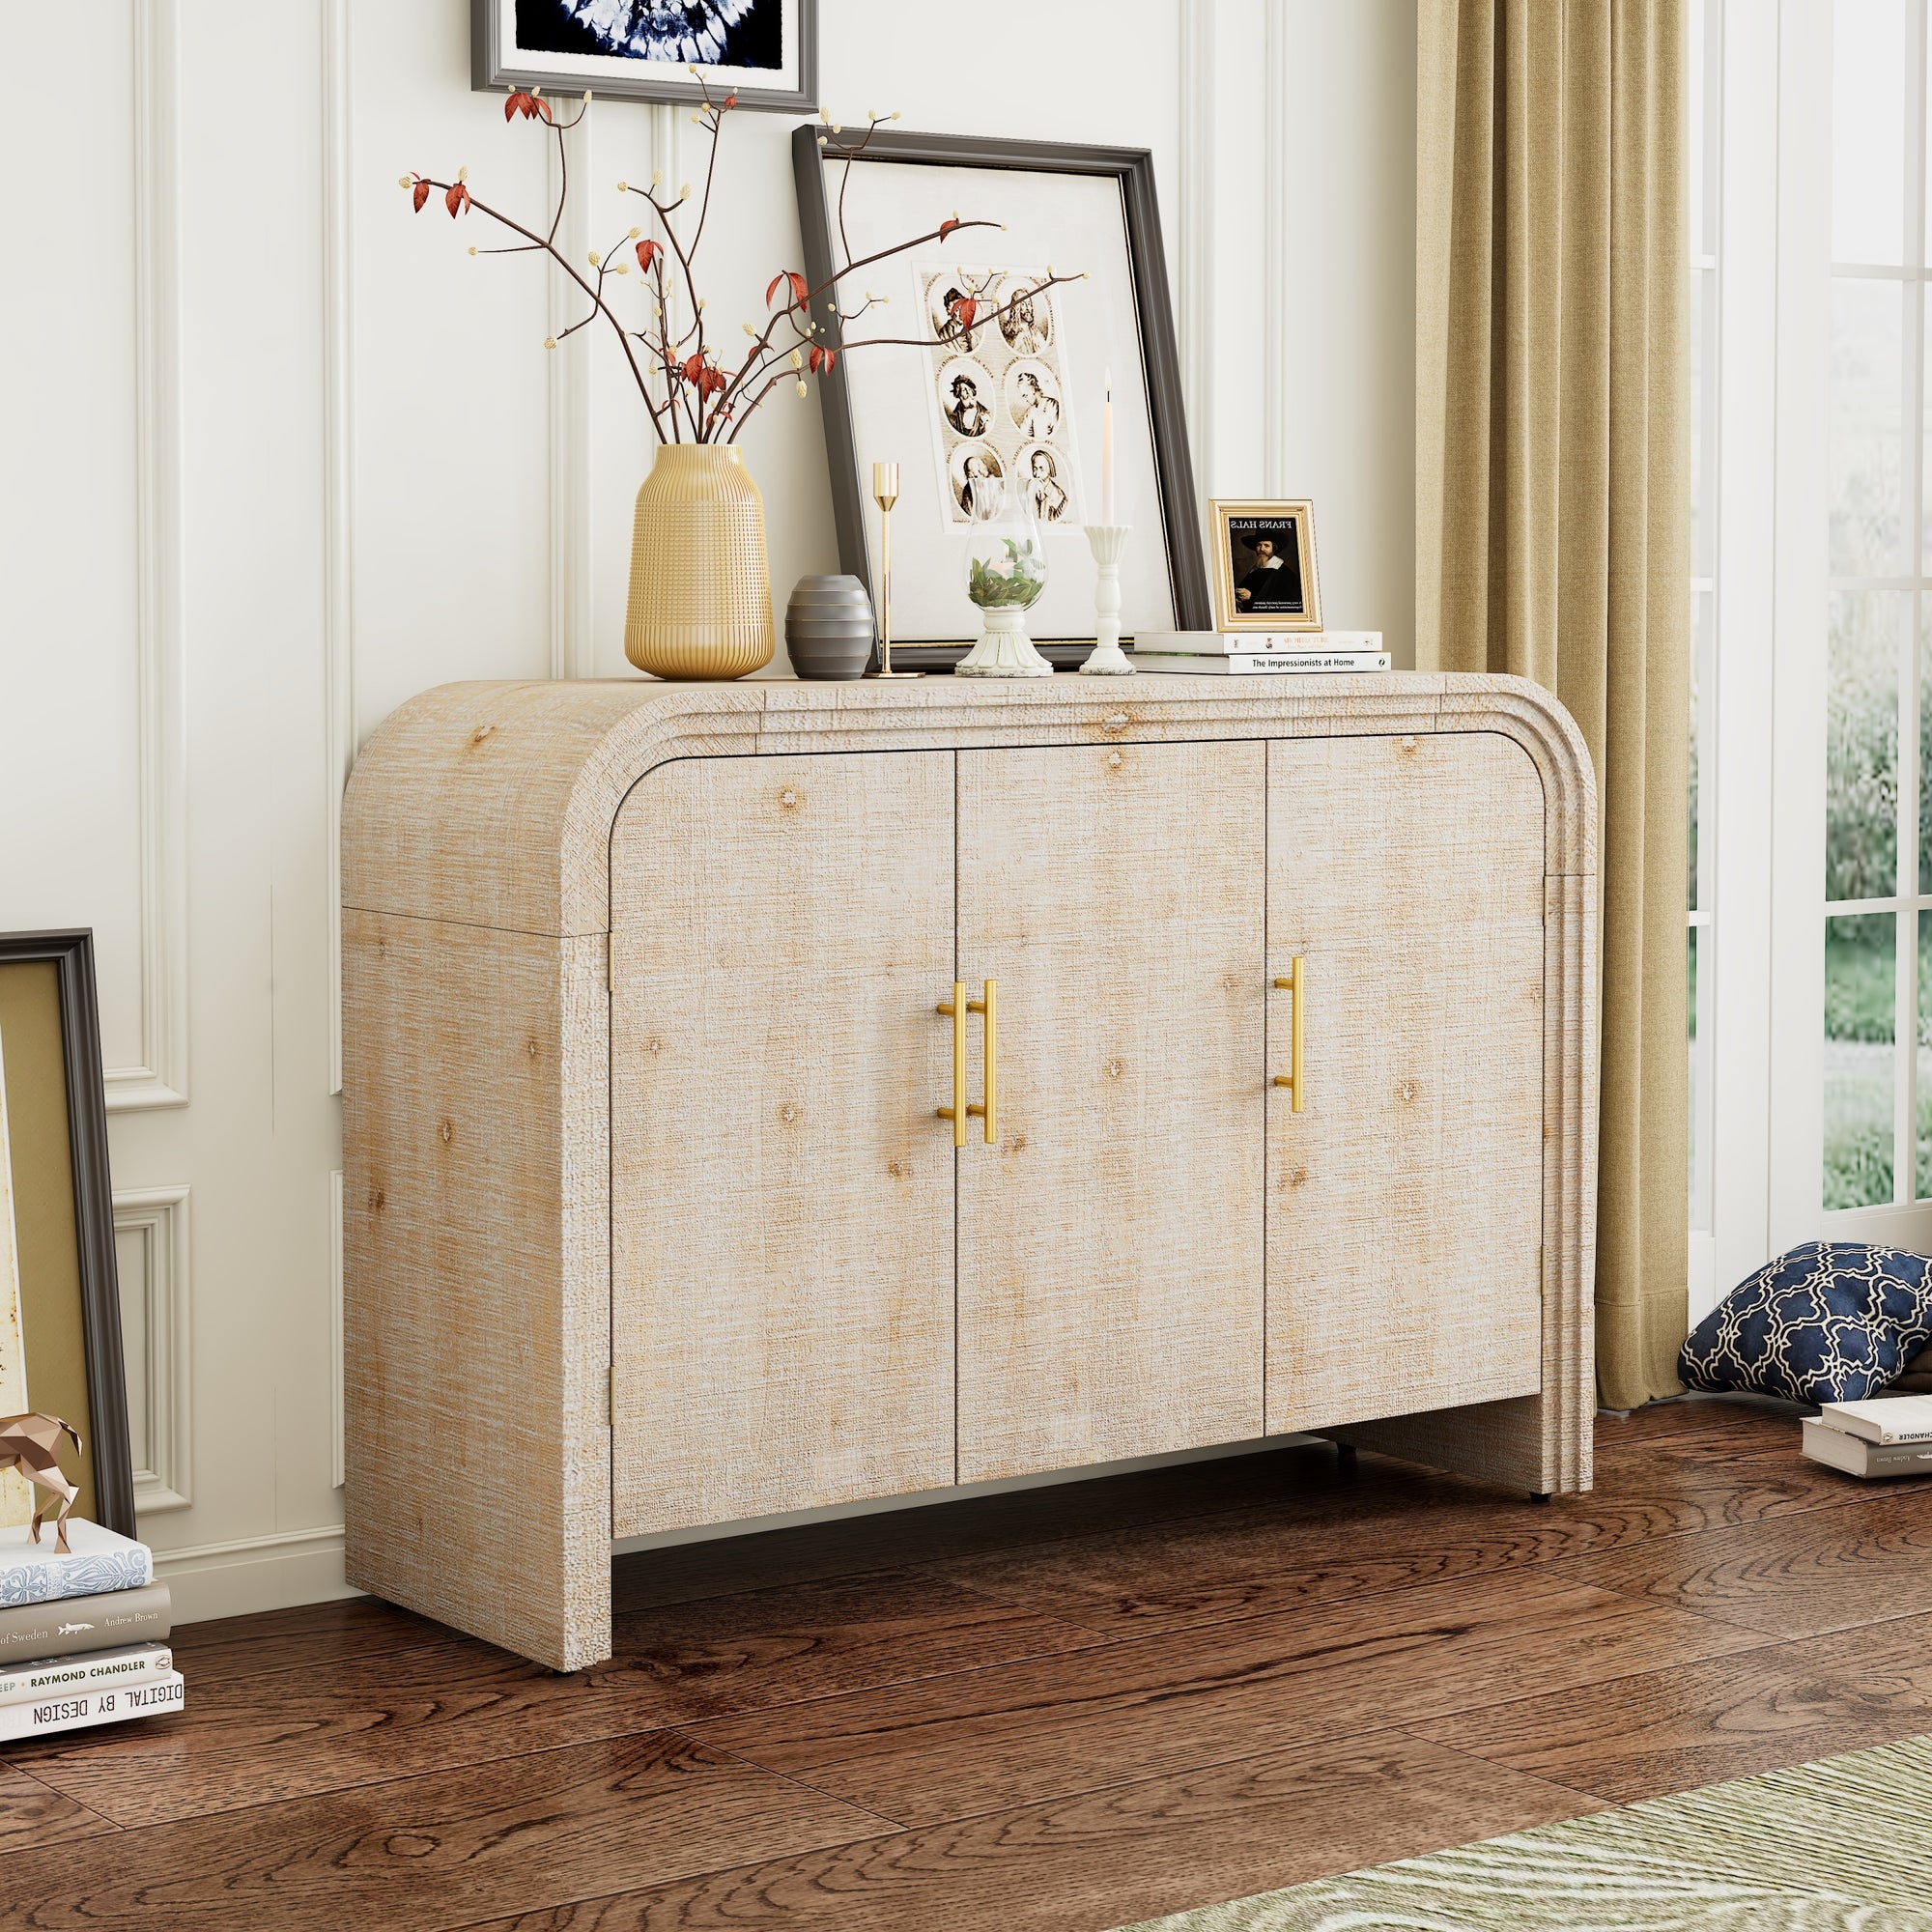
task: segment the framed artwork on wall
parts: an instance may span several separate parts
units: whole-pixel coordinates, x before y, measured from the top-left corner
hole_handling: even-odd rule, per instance
[[[62,1456],[63,1472],[81,1489],[73,1513],[131,1537],[135,1523],[92,933],[71,930],[0,935],[0,1410],[52,1412],[73,1425],[85,1447]],[[0,1491],[0,1521],[25,1521],[32,1509],[19,1495]]]
[[[479,91],[532,88],[667,102],[698,102],[704,92],[689,69],[696,65],[713,99],[732,93],[740,106],[797,112],[817,108],[817,0],[471,0],[472,86]]]
[[[1275,501],[1216,499],[1208,505],[1216,628],[1221,631],[1310,632],[1322,628],[1312,505],[1308,499]]]
[[[875,298],[862,319],[839,320],[823,297],[813,306],[828,344],[938,337],[839,358],[820,384],[841,569],[876,586],[878,531],[866,486],[875,460],[899,464],[893,583],[894,663],[908,668],[949,668],[966,654],[980,622],[965,590],[974,504],[987,483],[1023,494],[1039,526],[1049,581],[1029,617],[1034,644],[1057,666],[1082,663],[1095,639],[1094,568],[1082,526],[1100,521],[1103,406],[1112,393],[1116,521],[1134,529],[1122,568],[1123,630],[1208,629],[1210,609],[1151,153],[1141,150],[912,133],[878,127],[849,159],[810,125],[794,130],[793,151],[808,283],[817,290],[844,260],[859,261],[955,215],[991,223],[891,256],[864,274]],[[1046,274],[1085,276],[1041,289]]]

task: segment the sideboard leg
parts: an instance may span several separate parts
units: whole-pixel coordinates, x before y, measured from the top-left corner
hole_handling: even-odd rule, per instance
[[[1551,1499],[1549,1492],[1530,1492],[1528,1500],[1535,1505],[1548,1505]]]
[[[1344,1469],[1352,1469],[1357,1463],[1357,1451],[1354,1444],[1341,1440],[1335,1444],[1339,1466]]]

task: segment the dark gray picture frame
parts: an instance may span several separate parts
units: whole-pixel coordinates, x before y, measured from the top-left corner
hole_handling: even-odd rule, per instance
[[[96,976],[91,928],[0,933],[0,965],[50,960],[55,967],[62,1035],[87,1388],[90,1410],[87,1450],[93,1473],[97,1520],[105,1527],[131,1537],[136,1529]]]
[[[875,161],[1112,177],[1122,195],[1178,630],[1212,629],[1211,598],[1186,424],[1177,336],[1158,211],[1152,156],[1150,150],[875,129],[855,166]],[[842,571],[860,579],[871,592],[865,522],[868,494],[857,446],[843,357],[820,387],[834,513]],[[807,280],[815,290],[834,273],[832,202],[817,142],[820,129],[809,124],[794,130],[792,145]],[[912,669],[948,669],[967,653],[969,644],[894,644],[895,667]],[[1035,640],[1055,667],[1077,667],[1094,648],[1090,640]],[[838,325],[829,295],[818,299],[814,318],[836,344]]]
[[[472,90],[493,92],[538,87],[562,96],[582,95],[586,83],[580,71],[542,66],[540,55],[517,66],[501,65],[497,59],[503,8],[516,0],[471,0]],[[798,10],[799,85],[795,88],[773,88],[735,82],[730,86],[741,107],[798,113],[815,113],[818,106],[818,0],[785,0]],[[636,78],[600,77],[588,84],[596,97],[688,104],[701,103],[705,93],[696,81],[640,71]]]

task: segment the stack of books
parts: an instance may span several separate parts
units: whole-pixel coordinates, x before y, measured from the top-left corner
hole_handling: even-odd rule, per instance
[[[1137,670],[1195,674],[1325,674],[1387,671],[1392,664],[1379,631],[1334,631],[1288,633],[1171,631],[1139,634],[1133,642],[1133,660]]]
[[[1819,1417],[1804,1420],[1804,1453],[1807,1457],[1862,1478],[1925,1473],[1932,1468],[1932,1396],[1899,1396],[1863,1401],[1821,1404]]]
[[[69,1520],[70,1553],[58,1554],[53,1524],[43,1524],[40,1543],[31,1543],[26,1525],[0,1529],[0,1741],[121,1722],[182,1708],[185,1689],[166,1639],[172,1631],[168,1586],[155,1581],[149,1548],[85,1520]]]

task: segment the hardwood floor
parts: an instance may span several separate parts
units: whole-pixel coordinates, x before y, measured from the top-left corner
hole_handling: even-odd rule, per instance
[[[188,1708],[128,1732],[0,1744],[0,1925],[355,1932],[608,1932],[711,1927],[1100,1932],[1122,1922],[1932,1729],[1932,1496],[1924,1480],[1864,1486],[1800,1460],[1795,1420],[1736,1405],[1688,1401],[1599,1423],[1599,1490],[1545,1506],[1364,1455],[1351,1468],[1323,1444],[693,1547],[618,1563],[615,1657],[604,1667],[563,1678],[370,1599],[183,1629],[176,1637]]]

